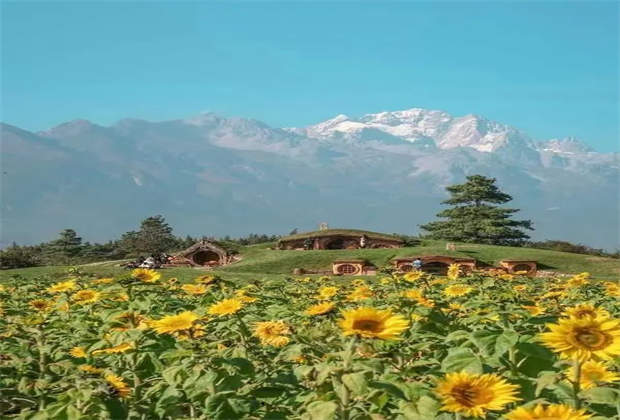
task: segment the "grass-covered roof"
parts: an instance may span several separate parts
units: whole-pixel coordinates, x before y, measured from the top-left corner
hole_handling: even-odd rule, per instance
[[[401,240],[398,236],[387,234],[369,231],[353,229],[325,229],[327,230],[322,230],[300,233],[293,235],[285,236],[279,239],[281,241],[298,240],[308,238],[313,238],[325,236],[340,235],[349,235],[358,236],[365,235],[369,238],[392,240]]]

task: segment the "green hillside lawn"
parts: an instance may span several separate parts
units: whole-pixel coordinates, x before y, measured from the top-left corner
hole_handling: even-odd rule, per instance
[[[301,268],[314,270],[321,269],[329,270],[334,259],[364,258],[378,267],[387,266],[394,257],[425,255],[447,255],[474,258],[485,264],[494,265],[501,259],[529,259],[538,261],[539,269],[567,273],[590,272],[594,278],[617,281],[620,279],[620,260],[593,256],[551,251],[514,247],[506,247],[470,244],[458,244],[455,252],[445,251],[445,241],[423,241],[422,246],[393,249],[343,250],[295,251],[283,251],[269,249],[275,244],[264,244],[240,248],[242,260],[232,265],[220,268],[214,272],[227,279],[242,282],[269,278],[290,276],[294,268]],[[0,281],[4,283],[13,279],[25,281],[46,275],[62,278],[67,276],[68,267],[32,267],[34,268],[7,270],[0,271]],[[100,277],[119,275],[128,271],[117,266],[119,262],[105,262],[80,266],[79,271]],[[185,268],[165,269],[165,277],[176,277],[183,282],[190,281],[205,271],[199,269]]]

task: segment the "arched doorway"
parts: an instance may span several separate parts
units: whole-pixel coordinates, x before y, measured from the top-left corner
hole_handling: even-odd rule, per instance
[[[220,256],[216,253],[212,251],[200,250],[202,251],[197,252],[192,256],[192,260],[199,265],[210,265],[219,264]]]
[[[512,269],[513,272],[517,272],[521,271],[528,272],[532,269],[530,265],[526,264],[516,264]]]
[[[345,248],[345,243],[343,239],[334,239],[326,243],[325,248],[326,249],[330,250],[343,249]]]
[[[432,274],[442,275],[446,275],[448,270],[449,265],[445,263],[437,261],[431,261],[433,262],[423,263],[422,268],[421,266],[422,271]]]

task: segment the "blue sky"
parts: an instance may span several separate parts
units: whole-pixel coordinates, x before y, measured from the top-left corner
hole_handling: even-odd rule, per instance
[[[419,107],[444,110],[455,115],[474,113],[522,128],[536,138],[577,136],[601,151],[619,150],[618,2],[457,2],[417,2],[373,3],[368,2],[316,3],[235,2],[231,3],[2,2],[2,121],[37,131],[71,119],[84,118],[107,125],[127,116],[155,120],[184,117],[204,111],[259,119],[273,126],[299,126],[315,123],[341,113],[351,115]]]

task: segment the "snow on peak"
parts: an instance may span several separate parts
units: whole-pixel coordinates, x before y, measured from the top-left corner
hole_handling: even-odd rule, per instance
[[[558,154],[569,155],[593,152],[593,149],[588,146],[576,138],[572,137],[565,137],[567,138],[557,139],[555,138],[544,142],[540,142],[538,145],[539,150],[546,152],[550,152]]]
[[[456,118],[442,111],[412,108],[407,110],[395,111],[388,111],[364,115],[358,118],[353,118],[343,115],[339,115],[334,118],[300,130],[310,137],[321,138],[360,138],[362,130],[371,129],[381,131],[409,142],[416,142],[423,138],[427,141],[431,139],[442,149],[448,149],[458,147],[467,147],[475,149],[481,152],[492,152],[508,144],[520,146],[529,146],[531,140],[524,134],[509,126],[488,120],[482,117],[471,115]]]

